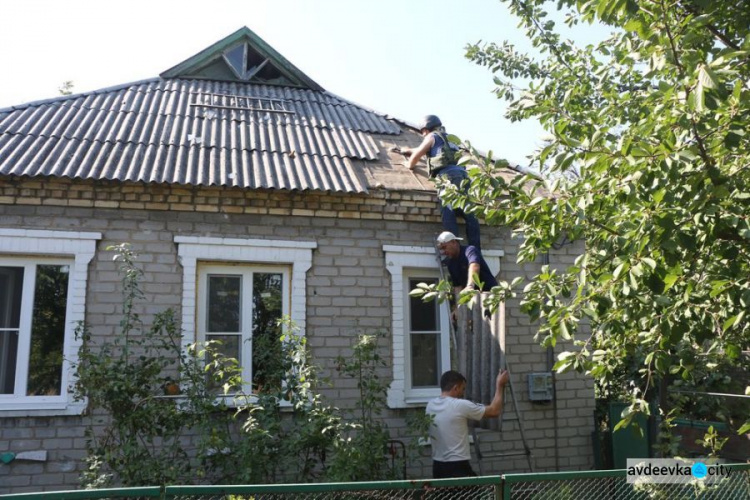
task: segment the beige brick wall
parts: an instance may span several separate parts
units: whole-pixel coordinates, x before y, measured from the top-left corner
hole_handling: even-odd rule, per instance
[[[0,228],[99,231],[103,236],[90,267],[86,318],[98,338],[113,336],[119,323],[120,279],[107,246],[127,241],[142,255],[139,260],[146,274],[142,285],[150,300],[140,308],[147,324],[153,314],[171,306],[180,311],[182,272],[173,240],[176,235],[316,241],[312,267],[307,275],[307,334],[315,361],[334,382],[323,394],[341,408],[354,405],[356,382],[339,378],[334,368],[335,357],[348,354],[357,333],[391,329],[390,277],[385,267],[382,244],[427,246],[441,229],[435,197],[423,192],[389,192],[377,189],[368,195],[270,192],[188,188],[107,182],[33,181],[18,178],[0,181]],[[537,470],[586,469],[592,466],[590,433],[593,429],[593,390],[591,381],[570,374],[559,378],[557,417],[550,407],[527,403],[525,372],[546,370],[546,354],[533,339],[535,328],[513,302],[507,305],[507,351],[512,366]],[[0,452],[48,449],[49,461],[37,464],[16,462],[0,468],[0,493],[76,488],[84,450],[83,417],[25,418],[0,418]],[[483,227],[483,248],[505,250],[500,277],[509,281],[518,275],[531,276],[539,270],[539,265],[516,265],[517,242],[510,240],[506,230]],[[484,453],[519,448],[515,424],[507,426],[502,436],[486,431],[482,435]],[[524,471],[524,459],[511,460],[487,460],[482,471],[487,474]],[[410,409],[385,412],[384,416],[397,438],[405,438],[405,416]],[[411,476],[431,476],[428,447],[422,462],[412,466]],[[550,256],[553,263],[575,252],[569,245]],[[390,338],[382,344],[384,357],[390,359]],[[390,366],[381,375],[391,378]]]
[[[531,403],[528,396],[528,373],[550,371],[548,354],[534,338],[536,329],[525,314],[520,311],[520,301],[517,297],[506,304],[506,353],[523,422],[524,435],[532,452],[534,471],[574,470],[585,470],[593,468],[593,448],[591,434],[594,430],[594,385],[592,378],[573,373],[556,375],[556,405],[549,403]],[[503,422],[503,433],[483,430],[478,431],[482,449],[485,456],[524,451],[518,421]],[[519,275],[530,279],[541,270],[542,261],[520,265],[515,262],[518,246],[503,238],[505,255],[501,263],[500,279],[510,281]],[[526,459],[524,455],[516,457],[488,458],[483,461],[482,472],[488,474],[529,471]],[[550,251],[549,261],[552,266],[570,265],[583,248],[581,243],[563,245],[562,249]],[[566,346],[558,344],[554,350],[553,363]],[[508,415],[513,416],[508,390],[506,396]],[[476,472],[480,468],[475,459],[473,463]]]

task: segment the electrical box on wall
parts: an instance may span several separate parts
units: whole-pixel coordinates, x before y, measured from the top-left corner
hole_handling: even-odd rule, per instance
[[[541,373],[532,373],[528,374],[529,399],[533,402],[547,402],[552,401],[553,395],[552,372],[543,372]]]

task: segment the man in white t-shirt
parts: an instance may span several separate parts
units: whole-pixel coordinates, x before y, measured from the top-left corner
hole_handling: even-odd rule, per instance
[[[463,399],[466,385],[466,378],[457,371],[450,370],[441,375],[441,395],[427,403],[426,414],[433,416],[433,425],[430,431],[433,463],[433,478],[443,478],[476,476],[470,465],[470,455],[468,425],[468,419],[477,421],[483,418],[497,417],[502,412],[504,387],[509,382],[509,373],[502,369],[497,376],[495,395],[490,405],[482,405]]]

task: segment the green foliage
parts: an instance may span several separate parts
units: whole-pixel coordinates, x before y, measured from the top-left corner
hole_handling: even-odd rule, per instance
[[[660,392],[663,403],[674,380],[697,387],[705,382],[707,366],[723,370],[722,377],[748,361],[742,352],[750,350],[750,327],[746,313],[750,302],[750,140],[747,130],[750,112],[750,12],[747,2],[563,0],[551,5],[543,0],[505,0],[535,47],[536,54],[521,54],[509,43],[468,46],[467,57],[495,72],[496,94],[510,102],[507,115],[512,120],[537,119],[551,136],[547,144],[532,156],[530,168],[549,176],[521,175],[508,181],[496,173],[506,162],[472,152],[463,161],[473,164],[469,194],[446,188],[443,200],[483,216],[489,224],[509,226],[523,240],[517,259],[528,262],[570,241],[585,241],[585,247],[568,269],[545,267],[523,287],[522,309],[540,325],[539,338],[544,347],[566,340],[573,349],[560,355],[556,370],[577,370],[591,374],[605,393],[615,386],[626,387],[633,411],[649,413],[648,402]],[[566,22],[573,30],[598,21],[615,31],[602,43],[580,47],[560,37],[546,10],[555,5],[567,14]]]
[[[64,81],[58,88],[58,92],[59,94],[64,96],[71,95],[73,92],[74,85],[73,81],[67,80],[69,81]]]
[[[347,377],[355,379],[360,393],[351,421],[354,427],[346,441],[336,452],[329,470],[331,479],[338,481],[360,481],[384,479],[392,479],[396,477],[396,467],[392,468],[386,455],[390,438],[388,427],[379,417],[385,405],[388,385],[377,373],[386,365],[379,352],[378,340],[384,336],[379,333],[374,335],[359,335],[350,358],[337,357],[338,371]]]
[[[128,486],[174,483],[188,475],[190,463],[180,439],[181,431],[190,424],[190,414],[180,411],[174,400],[162,397],[165,378],[161,373],[174,367],[178,358],[169,355],[179,348],[179,335],[172,310],[157,315],[151,328],[145,329],[133,306],[143,295],[137,283],[143,273],[134,265],[135,255],[125,244],[115,248],[123,277],[123,313],[119,334],[111,341],[95,347],[90,330],[84,325],[79,325],[77,332],[82,341],[76,372],[75,390],[77,398],[88,398],[92,421],[87,433],[88,460],[89,468],[81,478],[87,487],[102,487],[114,482]],[[107,423],[104,415],[108,415],[112,418]]]
[[[287,319],[281,322],[283,333],[280,339],[280,357],[278,363],[278,371],[273,378],[284,379],[282,384],[267,384],[252,395],[236,395],[235,400],[241,401],[237,408],[237,417],[241,424],[242,432],[238,440],[228,437],[221,445],[223,459],[213,467],[221,470],[225,480],[243,484],[254,484],[290,481],[295,482],[305,482],[326,476],[326,454],[344,446],[344,435],[353,427],[341,418],[339,410],[325,404],[317,391],[320,386],[317,367],[307,362],[309,354],[304,337],[300,336],[292,322]],[[233,385],[242,385],[236,381]]]
[[[659,423],[659,427],[656,442],[654,445],[654,450],[660,457],[675,457],[680,455],[680,444],[682,437],[675,434],[673,430],[676,426],[674,422],[675,418],[675,410],[672,411],[668,414],[664,414],[661,409],[662,417]]]
[[[223,357],[215,343],[195,344],[183,351],[181,334],[172,309],[155,315],[152,325],[147,329],[136,310],[144,297],[139,284],[144,273],[135,264],[136,255],[126,244],[114,248],[123,278],[123,315],[118,332],[113,338],[96,344],[89,328],[81,324],[77,331],[82,340],[75,386],[77,398],[88,398],[91,423],[87,431],[88,469],[81,477],[86,487],[188,484],[195,482],[234,483],[304,482],[324,477],[326,453],[345,449],[350,456],[366,456],[370,449],[355,449],[359,444],[368,445],[370,441],[354,441],[344,438],[354,426],[343,421],[337,409],[324,404],[318,390],[320,385],[316,367],[308,362],[309,355],[305,341],[288,319],[280,322],[276,346],[267,346],[279,356],[265,367],[264,384],[251,394],[244,394],[238,360]],[[374,396],[366,402],[366,415],[374,415],[381,400]],[[368,421],[368,429],[378,429],[374,421]],[[341,463],[339,473],[346,470],[347,463]]]
[[[729,438],[721,438],[712,425],[709,427],[703,438],[696,441],[696,443],[703,446],[708,452],[708,458],[717,458],[721,449],[725,445]]]

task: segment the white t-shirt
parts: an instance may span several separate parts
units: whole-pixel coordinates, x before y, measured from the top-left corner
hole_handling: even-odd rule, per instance
[[[471,459],[468,430],[468,419],[479,421],[483,416],[485,411],[485,406],[467,400],[441,396],[430,401],[426,408],[426,413],[435,417],[430,433],[433,460],[444,462],[462,461]]]

